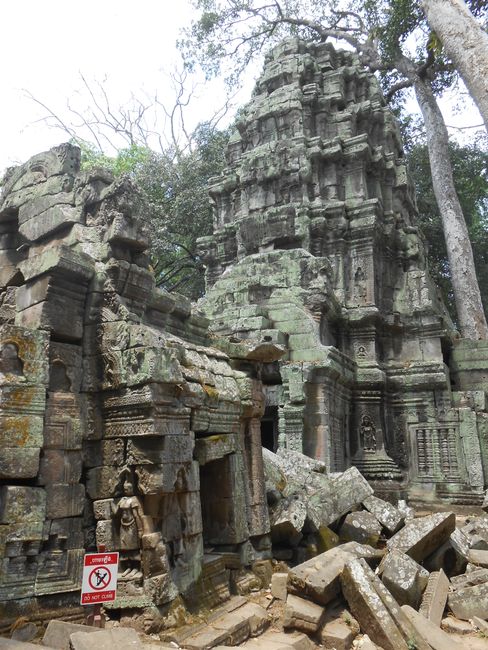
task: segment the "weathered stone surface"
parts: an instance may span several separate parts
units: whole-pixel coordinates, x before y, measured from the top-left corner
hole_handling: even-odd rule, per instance
[[[61,650],[68,650],[70,646],[70,636],[76,632],[87,633],[95,633],[100,631],[100,628],[93,627],[57,620],[51,620],[48,625],[42,639],[42,645]]]
[[[459,619],[468,620],[475,616],[486,619],[488,618],[488,581],[472,586],[468,586],[464,588],[457,588],[456,591],[450,593],[448,597],[448,605],[453,614]]]
[[[468,554],[468,558],[469,562],[473,564],[484,568],[488,568],[488,550],[479,550],[471,549]]]
[[[271,580],[271,594],[279,600],[286,601],[287,597],[287,591],[288,573],[277,572],[279,573],[273,573]]]
[[[347,563],[341,576],[342,590],[351,611],[357,620],[363,632],[368,634],[372,640],[386,650],[407,650],[407,644],[394,620],[376,592],[372,582],[373,575],[364,561],[355,559]]]
[[[343,541],[355,541],[362,544],[367,544],[374,547],[378,542],[382,527],[375,516],[367,512],[354,512],[347,514],[340,529],[340,536]]]
[[[336,597],[340,592],[340,576],[346,563],[355,556],[344,551],[339,547],[330,550],[295,567],[290,570],[288,581],[288,591],[293,594],[304,596],[321,605],[325,605]]]
[[[330,649],[341,650],[350,650],[353,641],[357,635],[358,632],[353,629],[343,618],[337,618],[337,619],[329,621],[321,628],[319,635],[320,641],[323,647]]]
[[[405,519],[401,512],[391,504],[373,495],[371,495],[362,502],[363,506],[376,517],[377,520],[392,534],[396,532],[403,524]]]
[[[4,648],[6,650],[34,650],[39,647],[37,644],[26,642],[19,641],[17,640],[0,637],[0,648]]]
[[[310,633],[316,632],[319,628],[325,615],[324,608],[317,604],[294,595],[290,594],[287,599],[283,617],[283,624],[284,628],[295,628]]]
[[[455,528],[455,517],[454,513],[437,513],[410,521],[386,543],[389,549],[397,549],[405,553],[418,562],[421,562],[446,541]]]
[[[142,644],[136,631],[130,628],[113,628],[109,629],[99,630],[96,635],[86,631],[82,631],[75,632],[70,635],[70,647],[74,650],[111,650],[115,647],[121,650],[138,650],[142,648]]]
[[[459,642],[448,635],[435,624],[407,605],[403,605],[402,610],[414,627],[416,635],[415,640],[422,640],[430,645],[433,650],[459,650]]]
[[[408,604],[414,608],[418,608],[422,594],[428,583],[429,573],[409,556],[397,550],[393,550],[387,554],[380,564],[380,574],[383,582],[392,595],[400,605]]]
[[[449,591],[449,580],[442,569],[440,571],[431,573],[423,596],[419,611],[423,616],[435,624],[440,626],[446,605]]]

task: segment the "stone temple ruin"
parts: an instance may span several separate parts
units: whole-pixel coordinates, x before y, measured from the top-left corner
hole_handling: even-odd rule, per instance
[[[121,552],[117,609],[163,607],[179,595],[213,606],[228,594],[229,574],[273,556],[262,449],[299,451],[321,463],[324,472],[359,472],[385,497],[481,504],[488,479],[488,420],[485,401],[488,388],[488,346],[459,339],[427,270],[425,242],[415,225],[416,209],[397,127],[374,77],[360,68],[353,53],[291,39],[273,50],[227,149],[228,169],[209,189],[214,207],[214,235],[199,241],[207,272],[207,294],[196,310],[186,298],[157,289],[150,266],[143,205],[132,183],[103,171],[80,172],[80,150],[63,144],[7,172],[0,201],[0,617],[13,618],[25,612],[78,604],[83,553],[99,544]]]

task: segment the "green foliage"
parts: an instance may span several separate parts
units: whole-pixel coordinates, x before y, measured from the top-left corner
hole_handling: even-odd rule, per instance
[[[464,213],[472,245],[476,270],[485,312],[488,312],[488,151],[476,145],[462,146],[453,142],[449,145],[456,189]],[[429,246],[429,265],[435,281],[443,293],[452,315],[455,318],[449,267],[441,219],[433,191],[427,147],[423,144],[416,144],[409,153],[409,165],[416,189],[420,224]]]
[[[183,151],[167,150],[162,153],[157,153],[149,148],[137,145],[119,151],[116,157],[105,156],[90,144],[77,142],[82,147],[82,168],[104,167],[112,171],[116,177],[127,173],[137,184],[145,199],[147,207],[146,215],[152,232],[151,258],[158,285],[170,290],[176,290],[194,300],[200,297],[204,290],[204,278],[202,265],[196,250],[196,239],[212,233],[212,213],[208,195],[208,179],[222,172],[225,162],[225,149],[228,138],[228,131],[217,131],[206,124],[200,124],[192,135],[192,146]]]

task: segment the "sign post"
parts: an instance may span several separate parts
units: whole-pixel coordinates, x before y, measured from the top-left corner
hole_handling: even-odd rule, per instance
[[[100,553],[92,553],[84,555],[83,576],[82,580],[81,601],[81,605],[99,605],[105,603],[114,601],[116,597],[116,593],[118,566],[119,555],[118,552],[102,552]]]

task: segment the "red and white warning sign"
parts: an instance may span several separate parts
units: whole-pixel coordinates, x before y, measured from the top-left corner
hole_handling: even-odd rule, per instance
[[[85,554],[84,559],[83,574],[81,596],[81,605],[87,605],[114,601],[116,596],[118,564],[119,555],[116,551],[112,553],[99,553]]]

